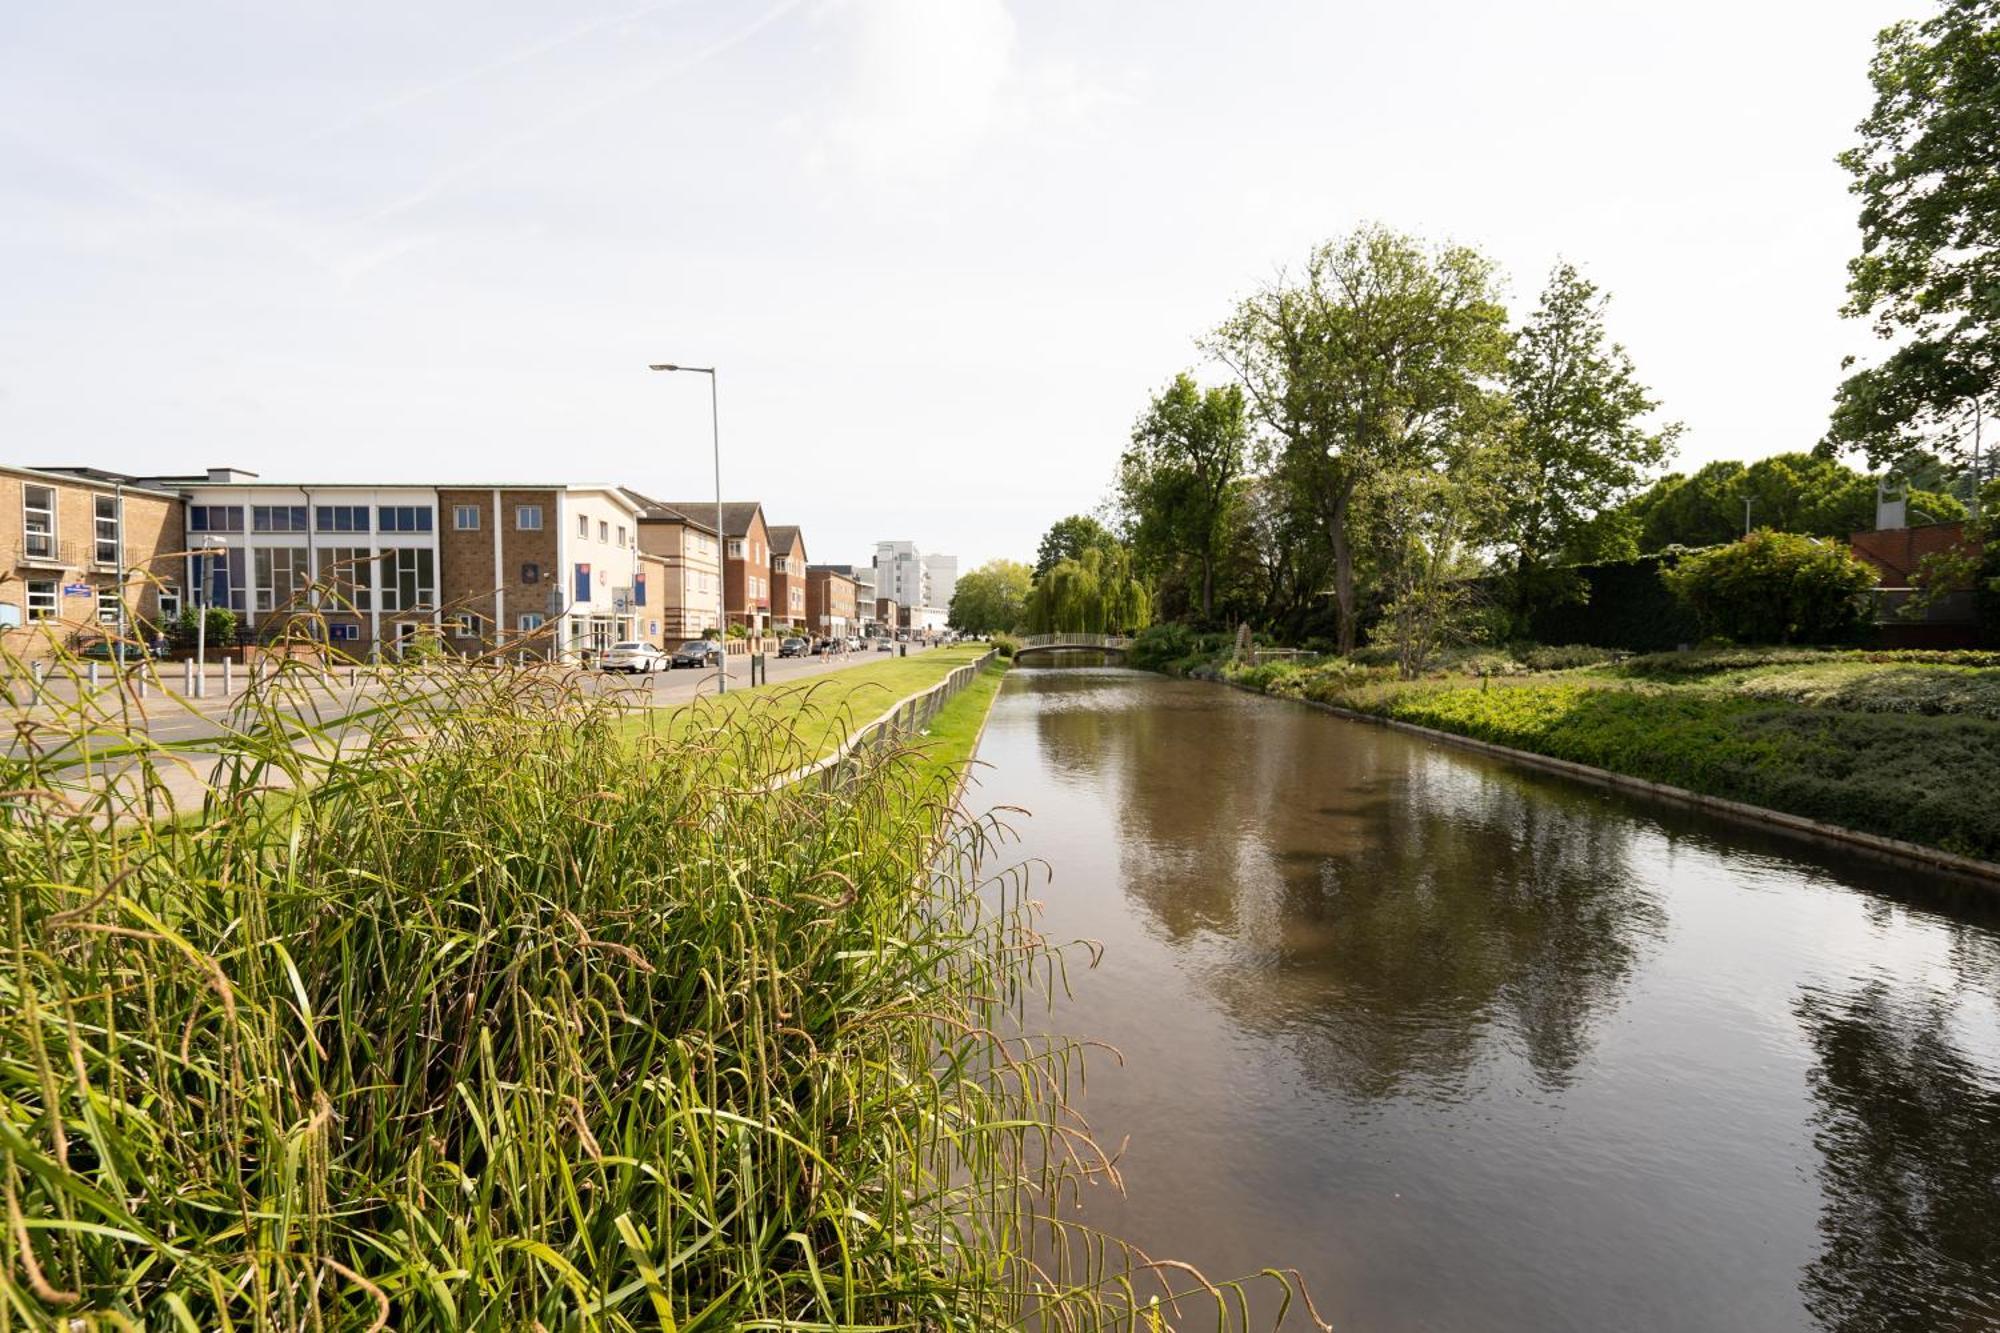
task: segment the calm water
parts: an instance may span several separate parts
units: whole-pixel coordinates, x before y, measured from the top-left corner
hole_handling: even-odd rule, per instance
[[[1219,1275],[1275,1264],[1304,1270],[1322,1312],[1341,1329],[2000,1330],[2000,920],[1989,897],[1637,799],[1600,791],[1269,699],[1114,669],[1023,669],[1010,674],[981,744],[984,802],[1022,806],[1019,852],[1054,866],[1042,890],[1050,933],[1102,940],[1107,952],[1052,1017],[1055,1030],[1106,1039],[1125,1059],[1095,1063],[1083,1104],[1102,1143],[1125,1140],[1126,1195],[1095,1191],[1087,1220]]]

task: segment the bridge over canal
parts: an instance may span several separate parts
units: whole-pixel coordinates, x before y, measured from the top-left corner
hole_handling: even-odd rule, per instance
[[[1022,639],[1015,655],[1016,662],[1032,654],[1072,651],[1099,652],[1124,658],[1131,644],[1131,637],[1122,635],[1079,633],[1053,633],[1028,636]]]

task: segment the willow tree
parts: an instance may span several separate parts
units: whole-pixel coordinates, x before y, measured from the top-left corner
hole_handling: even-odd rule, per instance
[[[1353,650],[1357,625],[1355,502],[1357,488],[1373,477],[1436,464],[1466,414],[1481,411],[1491,388],[1505,372],[1508,343],[1493,264],[1473,249],[1453,245],[1429,250],[1415,240],[1376,225],[1315,249],[1297,278],[1284,276],[1249,298],[1204,341],[1205,348],[1237,373],[1256,413],[1282,441],[1282,465],[1308,489],[1332,550],[1341,651]]]
[[[1151,594],[1134,572],[1129,550],[1121,545],[1086,547],[1077,558],[1059,560],[1037,580],[1027,602],[1026,619],[1032,633],[1116,633],[1143,628],[1151,622]]]

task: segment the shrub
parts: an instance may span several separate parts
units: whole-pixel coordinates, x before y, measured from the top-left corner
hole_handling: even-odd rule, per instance
[[[1136,635],[1128,652],[1128,663],[1137,668],[1156,671],[1163,670],[1171,663],[1195,654],[1199,637],[1190,626],[1175,621],[1148,626]]]
[[[1020,651],[1021,641],[1011,634],[1003,633],[993,633],[988,640],[1002,659],[1011,659]]]
[[[1759,530],[1730,545],[1692,554],[1660,575],[1672,592],[1695,614],[1706,631],[1749,643],[1835,642],[1852,638],[1865,624],[1865,594],[1876,584],[1874,569],[1840,545],[1796,534]]]
[[[1619,659],[1623,655],[1614,649],[1585,644],[1548,645],[1532,644],[1517,644],[1511,650],[1515,659],[1532,671],[1559,671],[1606,664]]]

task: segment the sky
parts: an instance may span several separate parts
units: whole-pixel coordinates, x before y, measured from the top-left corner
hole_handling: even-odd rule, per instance
[[[1483,249],[1507,272],[1510,308],[1524,314],[1559,257],[1611,292],[1610,326],[1684,434],[1679,466],[1807,448],[1821,435],[1843,355],[1870,351],[1869,332],[1837,314],[1857,211],[1834,159],[1867,109],[1871,36],[1925,0],[1609,0],[1189,3],[1185,0],[693,0],[290,5],[188,1],[0,8],[0,461],[162,472],[235,465],[281,481],[617,481],[668,498],[713,494],[708,393],[700,378],[648,373],[655,360],[718,366],[724,490],[804,528],[813,561],[865,561],[880,538],[958,554],[963,570],[995,555],[1027,559],[1050,521],[1097,505],[1146,398],[1184,368],[1219,381],[1194,340],[1313,246],[1367,222]]]

